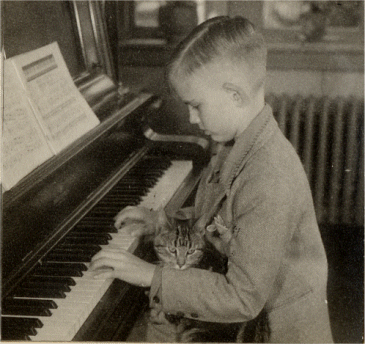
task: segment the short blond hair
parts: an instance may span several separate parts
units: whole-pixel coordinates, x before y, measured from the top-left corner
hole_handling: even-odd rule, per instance
[[[257,88],[263,84],[266,73],[266,66],[267,50],[265,41],[263,35],[255,30],[254,25],[246,18],[239,16],[231,18],[227,16],[220,16],[208,20],[196,27],[177,47],[171,57],[166,70],[168,79],[171,85],[174,79],[189,76],[199,69],[222,58],[229,61],[232,65],[239,66],[245,63],[254,76],[253,88]]]

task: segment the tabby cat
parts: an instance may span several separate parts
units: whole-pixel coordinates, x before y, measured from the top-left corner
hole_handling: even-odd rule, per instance
[[[152,240],[159,264],[182,270],[195,267],[225,274],[227,270],[227,258],[215,249],[213,245],[204,238],[205,229],[193,224],[193,220],[182,220],[166,216],[164,211],[160,209],[156,226],[156,230]],[[164,315],[168,321],[176,326],[177,342],[249,342],[253,343],[268,342],[270,333],[268,323],[267,313],[264,309],[256,319],[244,323],[226,324],[221,324],[205,322],[172,315]]]

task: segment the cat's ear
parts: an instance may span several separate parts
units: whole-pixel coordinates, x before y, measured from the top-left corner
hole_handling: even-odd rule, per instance
[[[204,214],[195,222],[194,226],[196,230],[202,234],[206,233],[205,232],[205,228],[207,224],[208,220],[207,216],[208,215]]]

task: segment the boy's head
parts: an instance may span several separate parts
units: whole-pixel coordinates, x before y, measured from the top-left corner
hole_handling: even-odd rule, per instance
[[[168,79],[172,87],[189,107],[190,117],[191,122],[197,124],[217,141],[228,141],[239,135],[243,131],[262,108],[264,103],[264,84],[266,72],[266,46],[262,35],[256,32],[253,26],[247,19],[240,17],[231,18],[227,17],[218,17],[209,20],[195,28],[187,38],[180,43],[172,57],[167,69]]]

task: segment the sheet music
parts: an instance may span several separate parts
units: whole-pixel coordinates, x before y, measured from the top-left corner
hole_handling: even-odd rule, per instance
[[[82,96],[75,85],[64,61],[57,43],[55,42],[51,44],[25,54],[19,55],[11,59],[16,67],[18,74],[29,97],[33,106],[36,117],[52,147],[56,154],[94,127],[100,122],[86,101]]]
[[[7,190],[14,186],[20,180],[34,169],[53,155],[34,116],[33,111],[20,82],[14,67],[10,60],[4,60],[4,104],[2,142],[2,181],[3,187]]]

